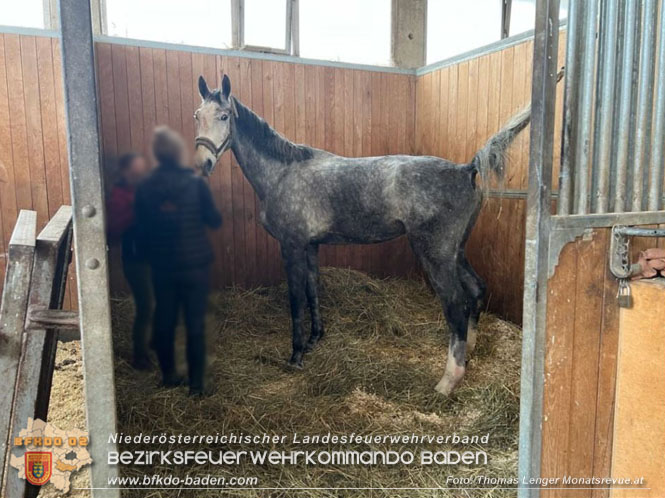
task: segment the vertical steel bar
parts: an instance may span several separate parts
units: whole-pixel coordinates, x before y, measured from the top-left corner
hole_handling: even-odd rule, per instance
[[[617,147],[616,167],[617,173],[616,181],[614,211],[619,212],[625,211],[626,205],[626,186],[630,139],[630,124],[633,83],[633,68],[635,48],[638,0],[626,0],[626,7],[624,25],[624,37],[623,56],[620,70],[621,74],[620,92],[617,119],[620,124],[619,132],[617,138],[618,142]]]
[[[90,469],[93,498],[119,498],[118,488],[109,488],[109,478],[117,477],[117,467],[108,464],[108,452],[117,450],[108,437],[116,431],[116,412],[108,273],[108,262],[106,250],[104,193],[102,179],[94,53],[90,4],[90,0],[61,0],[59,4],[60,22],[62,33],[61,43],[71,187],[81,337],[82,338],[87,420],[90,437],[90,452],[94,462]]]
[[[582,40],[580,30],[583,25],[583,0],[571,0],[568,13],[568,21],[565,72],[564,105],[564,116],[561,161],[559,180],[559,197],[557,203],[557,214],[570,214],[571,210],[572,176],[572,161],[571,154],[574,149],[575,136],[572,129],[576,125],[575,118],[577,114],[577,103],[579,84],[579,66],[578,55],[581,51],[580,41]]]
[[[599,100],[599,141],[597,147],[597,154],[598,181],[595,206],[595,211],[601,213],[607,212],[609,207],[610,166],[611,162],[613,119],[616,64],[619,0],[607,0],[601,27],[603,34],[603,56],[600,62],[602,77]]]
[[[582,60],[580,66],[580,87],[574,148],[574,173],[575,177],[574,186],[575,193],[574,202],[574,213],[583,214],[587,213],[589,205],[589,176],[591,153],[592,121],[593,121],[595,69],[596,39],[599,0],[589,0],[584,4],[587,8],[584,24],[582,45],[583,49]]]
[[[653,57],[654,47],[656,12],[656,0],[645,0],[642,18],[642,28],[638,94],[637,117],[637,123],[635,135],[635,148],[633,160],[633,170],[631,202],[631,211],[641,211],[643,207],[644,176],[650,142],[650,130],[653,96],[654,56]]]
[[[657,60],[657,67],[658,75],[654,108],[655,115],[653,133],[653,143],[651,154],[649,172],[649,185],[648,210],[653,211],[661,209],[661,202],[663,186],[663,177],[665,154],[665,35],[662,30],[665,28],[665,2],[660,6],[660,20],[658,26],[660,37]]]
[[[534,43],[532,93],[532,124],[531,129],[525,248],[525,284],[523,307],[524,337],[522,349],[519,460],[519,498],[538,498],[540,489],[523,483],[540,476],[542,436],[542,421],[546,320],[548,266],[554,129],[557,72],[559,0],[538,0],[537,5]]]

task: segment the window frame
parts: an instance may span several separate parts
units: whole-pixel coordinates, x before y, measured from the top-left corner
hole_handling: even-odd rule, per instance
[[[244,39],[245,31],[245,0],[231,0],[232,10],[232,44],[234,49],[244,50],[265,53],[299,56],[299,0],[286,0],[285,5],[286,10],[285,23],[286,21],[284,48],[260,46],[256,45],[246,44]]]

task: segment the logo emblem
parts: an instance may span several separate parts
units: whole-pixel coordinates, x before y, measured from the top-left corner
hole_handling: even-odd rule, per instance
[[[25,460],[25,468],[26,478],[29,483],[39,486],[46,484],[52,476],[52,456],[51,452],[26,452],[24,456]]]

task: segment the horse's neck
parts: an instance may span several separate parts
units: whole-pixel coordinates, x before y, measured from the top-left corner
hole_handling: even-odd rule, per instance
[[[252,138],[237,132],[232,148],[235,157],[245,176],[250,183],[260,199],[264,198],[266,193],[276,184],[280,176],[286,165],[273,158],[269,157],[256,147]]]

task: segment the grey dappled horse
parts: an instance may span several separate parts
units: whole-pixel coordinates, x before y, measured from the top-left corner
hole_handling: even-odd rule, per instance
[[[378,243],[406,234],[440,301],[451,332],[446,370],[436,389],[443,394],[449,394],[463,377],[465,369],[465,352],[475,346],[476,326],[486,285],[471,267],[464,254],[465,243],[478,215],[484,192],[476,186],[476,175],[480,174],[482,185],[486,190],[490,171],[502,177],[506,150],[518,133],[526,127],[530,118],[530,107],[519,113],[482,148],[468,164],[460,165],[435,157],[401,155],[355,158],[342,157],[323,150],[293,143],[276,132],[260,117],[231,95],[231,85],[228,76],[224,75],[221,90],[210,91],[203,77],[198,78],[202,102],[195,114],[197,132],[195,163],[208,176],[224,152],[230,148],[261,202],[260,220],[268,232],[279,241],[287,273],[292,321],[293,349],[290,364],[301,368],[304,353],[311,350],[322,337],[324,330],[319,308],[318,291],[318,248],[321,244]],[[302,326],[306,301],[311,312],[311,335],[305,343]]]

